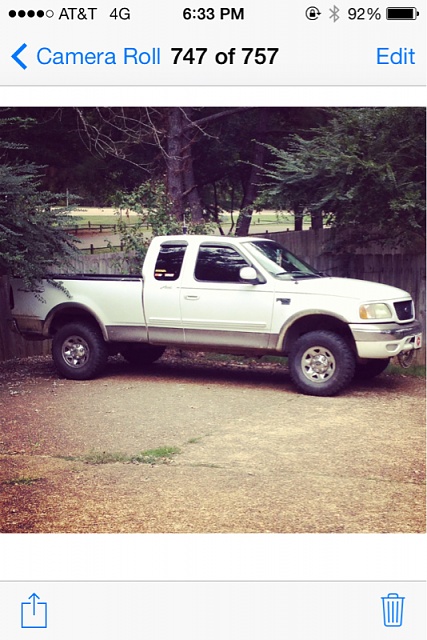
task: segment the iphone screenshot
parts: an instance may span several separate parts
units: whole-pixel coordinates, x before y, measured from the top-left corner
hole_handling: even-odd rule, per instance
[[[426,640],[426,467],[426,5],[343,0],[311,2],[165,0],[68,6],[60,0],[4,0],[0,9],[0,638],[7,640],[81,640],[128,638],[159,640]]]

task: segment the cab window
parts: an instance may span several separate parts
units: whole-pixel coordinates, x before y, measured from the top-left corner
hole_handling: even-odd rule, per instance
[[[180,275],[186,248],[186,245],[163,244],[160,248],[159,254],[156,263],[154,273],[154,278],[159,281],[163,280],[166,281],[173,281],[178,279]]]
[[[201,245],[198,254],[195,271],[195,277],[197,281],[218,282],[240,282],[239,272],[242,267],[249,266],[247,261],[233,247],[223,246]]]

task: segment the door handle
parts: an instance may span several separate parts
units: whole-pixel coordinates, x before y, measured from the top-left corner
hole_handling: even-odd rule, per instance
[[[187,300],[199,300],[199,296],[195,295],[187,295],[183,297]]]

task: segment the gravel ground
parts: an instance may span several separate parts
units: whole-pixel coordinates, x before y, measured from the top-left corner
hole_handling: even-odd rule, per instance
[[[209,356],[173,352],[145,371],[136,370],[119,358],[112,359],[104,375],[96,380],[79,382],[62,379],[56,373],[49,358],[40,357],[0,364],[0,532],[323,532],[425,532],[425,385],[422,379],[384,374],[368,384],[355,384],[336,398],[316,398],[297,394],[282,364],[250,361],[213,361]],[[157,451],[161,447],[173,448],[174,453]],[[158,457],[146,454],[147,450],[156,450]]]

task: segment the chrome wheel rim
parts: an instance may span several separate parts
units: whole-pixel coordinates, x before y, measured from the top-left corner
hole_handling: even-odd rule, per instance
[[[320,346],[313,346],[306,350],[303,355],[301,361],[301,367],[305,377],[310,381],[316,383],[323,383],[330,379],[334,375],[336,368],[336,361],[331,351],[324,347]]]
[[[74,335],[67,338],[62,345],[62,356],[67,365],[73,368],[80,368],[88,362],[90,353],[89,344],[80,336]]]

